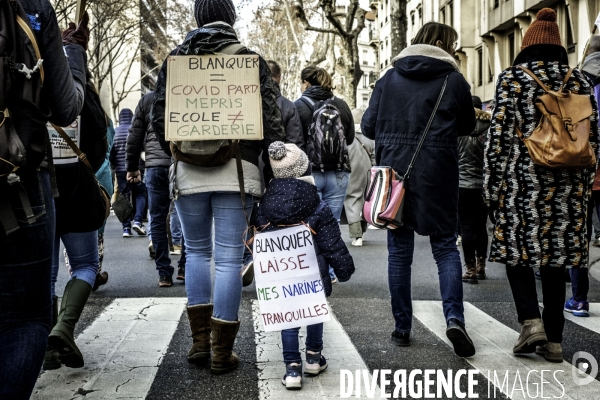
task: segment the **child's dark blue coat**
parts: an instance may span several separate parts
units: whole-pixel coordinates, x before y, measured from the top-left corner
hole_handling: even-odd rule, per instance
[[[340,282],[348,281],[355,270],[353,260],[342,238],[339,226],[328,205],[319,198],[316,187],[312,184],[299,179],[289,178],[273,179],[260,203],[258,210],[251,223],[258,228],[269,225],[264,231],[280,229],[282,225],[293,225],[303,222],[315,231],[315,241],[318,248],[318,257],[320,272],[327,297],[331,294],[332,290],[331,280],[327,268],[328,264],[333,268],[337,277]]]

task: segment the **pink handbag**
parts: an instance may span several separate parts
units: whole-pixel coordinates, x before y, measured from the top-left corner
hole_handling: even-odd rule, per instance
[[[424,142],[442,98],[447,84],[448,77],[446,77],[439,96],[429,120],[412,159],[404,176],[400,176],[390,167],[384,167],[380,166],[372,167],[368,173],[368,182],[365,188],[364,194],[365,202],[363,206],[363,218],[370,224],[378,228],[394,230],[403,225],[403,212],[405,201],[405,183],[409,178],[415,162]]]
[[[402,211],[404,204],[404,194],[405,196],[404,182],[391,167],[372,167],[368,173],[368,182],[365,191],[365,202],[363,208],[363,216],[367,223],[379,228],[386,229],[395,229],[403,225],[402,216]]]

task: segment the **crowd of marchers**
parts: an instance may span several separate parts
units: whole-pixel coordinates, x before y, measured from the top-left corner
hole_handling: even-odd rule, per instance
[[[544,7],[523,36],[521,50],[510,67],[499,75],[494,101],[484,109],[461,73],[455,57],[458,34],[452,27],[431,21],[423,26],[410,44],[393,59],[393,67],[377,81],[367,111],[353,110],[335,94],[331,74],[316,66],[307,66],[300,75],[301,97],[293,101],[282,96],[279,87],[283,72],[277,62],[258,57],[263,130],[263,140],[218,140],[199,142],[194,146],[164,139],[168,62],[163,62],[154,91],[143,96],[134,112],[123,108],[116,128],[103,110],[86,64],[89,33],[87,16],[60,32],[52,6],[44,0],[9,0],[0,2],[0,53],[4,61],[0,70],[0,212],[0,399],[27,399],[30,395],[41,370],[84,367],[85,358],[75,339],[74,330],[91,293],[108,283],[108,272],[101,269],[105,249],[103,234],[112,196],[112,208],[121,223],[124,241],[136,234],[149,237],[149,253],[156,263],[159,287],[172,287],[174,276],[185,283],[191,339],[187,360],[220,375],[240,366],[233,346],[239,329],[242,288],[253,282],[252,235],[298,225],[308,226],[313,234],[324,293],[329,296],[335,283],[349,281],[356,267],[340,232],[340,221],[347,222],[353,246],[358,252],[368,227],[363,217],[369,171],[376,166],[391,167],[405,189],[401,211],[402,225],[387,230],[388,278],[394,325],[390,343],[410,347],[412,324],[411,274],[415,234],[428,236],[437,267],[447,335],[458,357],[471,357],[477,352],[467,330],[463,304],[463,283],[475,284],[486,279],[486,261],[504,264],[522,331],[512,351],[516,354],[535,353],[551,362],[563,362],[564,311],[588,317],[588,258],[594,208],[600,209],[600,175],[596,177],[599,121],[596,97],[600,91],[600,36],[593,36],[581,68],[570,67],[553,10]],[[193,14],[198,25],[170,55],[256,55],[240,42],[233,27],[237,16],[232,0],[195,0]],[[300,354],[299,328],[282,330],[282,384],[289,389],[301,389],[303,374],[318,375],[327,369],[323,338],[323,323],[307,326],[305,355]],[[60,256],[65,258],[69,277],[61,299],[56,295]],[[541,279],[544,311],[540,314],[535,279]],[[494,226],[488,255],[488,223]],[[566,279],[572,281],[572,297],[566,295]],[[176,274],[170,255],[180,255]],[[211,282],[211,262],[217,272]]]

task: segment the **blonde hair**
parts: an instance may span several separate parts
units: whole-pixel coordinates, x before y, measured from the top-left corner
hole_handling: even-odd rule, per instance
[[[301,75],[301,80],[308,82],[312,86],[320,86],[326,90],[330,90],[334,89],[331,75],[325,70],[321,68],[314,66],[308,66],[302,70]]]

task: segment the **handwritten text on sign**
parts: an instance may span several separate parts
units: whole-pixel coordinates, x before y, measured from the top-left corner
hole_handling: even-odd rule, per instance
[[[309,229],[304,226],[296,226],[275,231],[260,233],[255,236],[253,247],[255,280],[260,312],[265,331],[275,331],[310,325],[330,320],[330,313],[321,279],[314,243],[314,239]]]
[[[172,141],[194,141],[228,139],[261,140],[263,136],[262,127],[262,105],[260,92],[259,59],[257,55],[221,55],[190,56],[172,56],[168,57],[167,80],[167,90],[165,120],[166,139]]]

